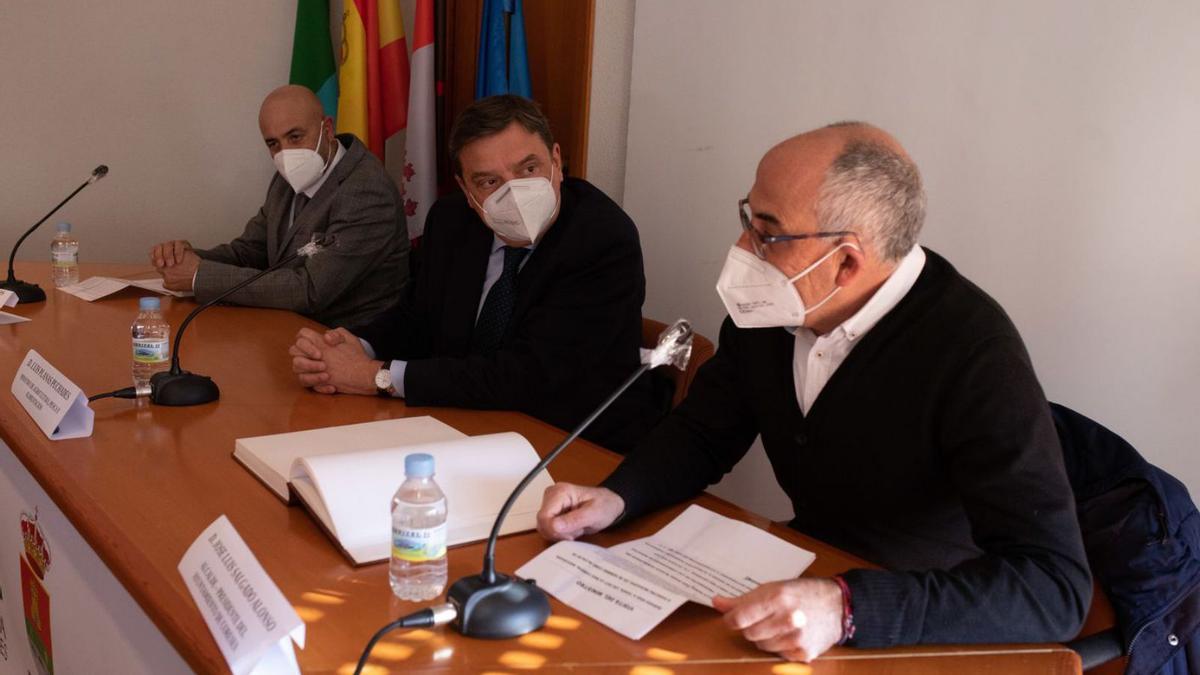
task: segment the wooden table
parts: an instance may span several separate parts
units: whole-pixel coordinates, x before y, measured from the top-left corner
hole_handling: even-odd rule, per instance
[[[362,396],[322,396],[300,388],[291,373],[286,350],[305,319],[283,311],[216,306],[190,326],[180,351],[184,368],[212,376],[222,389],[219,402],[192,408],[169,408],[112,398],[95,402],[95,431],[89,439],[49,442],[11,395],[0,402],[0,436],[188,664],[201,673],[228,671],[176,568],[186,548],[219,514],[226,514],[307,624],[307,646],[298,655],[304,672],[350,672],[367,638],[381,625],[417,606],[395,600],[389,590],[386,564],[352,568],[302,509],[286,507],[231,458],[235,438],[414,415],[431,415],[470,435],[517,430],[543,455],[563,437],[562,431],[518,413],[406,407],[402,402]],[[552,618],[543,630],[512,641],[472,640],[445,629],[392,634],[376,647],[370,672],[503,672],[529,668],[642,674],[751,672],[774,673],[1079,673],[1077,655],[1059,645],[1013,645],[862,650],[836,648],[810,666],[785,663],[759,651],[723,626],[711,609],[689,603],[641,641],[628,640],[552,599]],[[11,310],[34,321],[0,328],[0,373],[10,378],[31,346],[91,395],[129,385],[130,325],[136,313],[136,288],[91,304],[54,290],[45,264],[20,264],[17,276],[43,285],[49,300]],[[867,563],[707,494],[696,501],[709,509],[756,524],[818,554],[808,574],[829,575]],[[607,474],[620,458],[580,440],[550,468],[554,479],[592,484]],[[504,538],[497,548],[498,569],[509,573],[547,546],[535,533]],[[682,504],[590,540],[605,545],[655,532],[677,514]],[[449,579],[479,572],[482,544],[451,550]],[[82,265],[81,275],[135,276],[147,266]],[[164,314],[174,328],[195,305],[194,301],[163,298]]]

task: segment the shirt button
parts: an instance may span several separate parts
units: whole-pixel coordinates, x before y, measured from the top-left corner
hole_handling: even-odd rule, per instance
[[[818,358],[823,358],[824,356],[824,352],[820,351],[819,351],[815,353]]]
[[[1167,638],[1167,642],[1171,647],[1175,647],[1179,645],[1179,641],[1178,637],[1174,634],[1169,634]]]
[[[794,440],[798,446],[802,446],[806,445],[808,441],[808,438],[806,434],[802,432],[795,434]]]

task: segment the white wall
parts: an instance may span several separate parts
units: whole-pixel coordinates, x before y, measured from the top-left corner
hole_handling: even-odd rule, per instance
[[[174,0],[91,2],[44,0],[37,2],[0,2],[0,62],[5,68],[0,101],[0,187],[0,249],[7,254],[12,241],[88,177],[95,165],[108,164],[110,175],[77,196],[23,245],[20,259],[46,259],[55,221],[71,221],[81,241],[81,259],[88,261],[142,262],[151,244],[170,238],[185,238],[200,246],[212,246],[237,236],[262,203],[274,170],[257,126],[258,109],[267,92],[289,80],[296,0]],[[341,0],[330,1],[334,37],[340,36]],[[413,0],[401,0],[406,33],[411,35]],[[399,159],[404,137],[399,135],[388,142],[389,155]]]
[[[6,253],[11,242],[104,162],[112,169],[108,177],[80,194],[23,245],[21,259],[44,259],[55,220],[71,221],[81,241],[81,258],[94,261],[143,261],[151,243],[180,236],[206,247],[235,236],[261,204],[273,169],[257,128],[257,111],[264,94],[288,79],[295,8],[293,1],[183,0],[95,2],[0,2],[0,63],[5,64],[1,99],[0,180],[6,198],[0,201],[0,240]]]
[[[750,187],[757,161],[767,148],[790,135],[840,119],[866,119],[896,134],[922,168],[929,195],[929,215],[922,239],[1001,302],[1022,332],[1049,398],[1062,401],[1103,422],[1200,493],[1193,415],[1200,406],[1200,263],[1200,39],[1200,5],[1187,0],[1138,3],[1086,0],[988,2],[980,0],[798,2],[782,0],[730,3],[719,0],[644,0],[636,5],[624,205],[640,227],[648,269],[647,315],[691,317],[703,333],[714,336],[724,312],[713,288],[727,248],[739,231],[734,204]],[[774,481],[760,455],[723,486],[735,500],[781,518],[789,511],[778,495],[763,496]]]
[[[597,0],[595,7],[588,138],[587,179],[619,203],[623,202],[633,42],[635,0]]]

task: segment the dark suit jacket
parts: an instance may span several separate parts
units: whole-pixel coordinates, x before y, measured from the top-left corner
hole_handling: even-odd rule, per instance
[[[470,345],[494,234],[469,206],[462,192],[442,198],[431,208],[419,251],[420,260],[406,300],[376,321],[353,332],[371,343],[379,359],[406,359],[405,394],[408,404],[519,410],[567,430],[578,424],[639,366],[641,308],[645,286],[639,238],[632,220],[602,192],[584,181],[570,178],[563,180],[560,214],[526,261],[518,277],[515,310],[499,350],[491,355],[471,354]],[[649,378],[643,377],[583,434],[613,450],[625,451],[666,409],[653,401]]]
[[[336,245],[310,258],[301,258],[232,295],[227,301],[235,304],[286,309],[301,313],[332,327],[365,323],[395,304],[408,278],[409,242],[400,198],[394,183],[381,164],[354,136],[346,134],[337,137],[347,151],[328,178],[288,228],[294,191],[277,172],[272,178],[264,206],[247,224],[242,235],[229,243],[196,253],[202,258],[193,288],[198,302],[204,302],[292,253],[310,241],[314,232],[336,235]]]

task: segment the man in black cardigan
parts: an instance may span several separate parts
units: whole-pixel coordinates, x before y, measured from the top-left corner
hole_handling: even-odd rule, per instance
[[[1001,307],[939,256],[915,244],[924,216],[924,195],[916,166],[892,137],[863,123],[841,123],[787,140],[764,156],[742,212],[743,234],[731,251],[717,288],[731,314],[722,327],[718,353],[701,368],[686,400],[636,448],[599,488],[559,484],[546,492],[538,528],[549,539],[570,539],[691,497],[729,472],[760,434],[777,478],[794,505],[792,527],[884,566],[884,570],[853,570],[832,579],[808,578],[766,584],[738,598],[713,598],[726,623],[762,649],[796,660],[811,660],[836,643],[871,648],[913,643],[1036,642],[1069,639],[1078,630],[1089,606],[1091,583],[1058,439],[1044,397],[1021,339]]]
[[[460,115],[450,135],[450,154],[461,192],[439,199],[430,210],[407,298],[369,325],[323,333],[302,329],[290,351],[300,382],[323,393],[377,394],[404,397],[409,404],[519,410],[564,429],[576,426],[639,365],[644,277],[638,232],[630,218],[602,192],[583,180],[563,177],[561,155],[544,116],[533,102],[516,96],[497,96],[475,102]],[[650,378],[642,378],[590,427],[586,437],[614,450],[625,452],[665,413],[666,401],[653,402]]]

